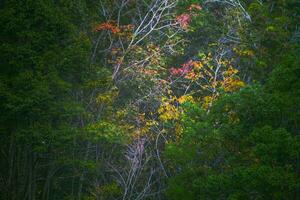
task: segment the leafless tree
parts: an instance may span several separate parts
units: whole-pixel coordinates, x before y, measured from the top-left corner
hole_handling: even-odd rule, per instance
[[[108,9],[102,4],[100,11],[100,13],[107,21],[111,20],[116,21],[117,26],[122,26],[122,22],[126,19],[134,26],[130,40],[119,37],[114,39],[110,34],[106,35],[106,39],[108,39],[109,43],[106,49],[107,51],[113,47],[117,47],[121,50],[121,54],[117,63],[113,66],[114,68],[112,78],[115,79],[120,71],[124,66],[123,66],[126,61],[127,56],[131,53],[132,49],[141,44],[148,39],[151,38],[151,41],[156,41],[161,40],[162,37],[167,38],[171,38],[179,31],[179,27],[178,23],[174,18],[174,9],[177,4],[178,0],[158,0],[148,1],[145,0],[141,1],[117,0],[113,1],[114,9]],[[105,36],[100,34],[96,40],[93,55],[95,57],[99,44],[101,40]],[[174,31],[170,31],[170,29],[174,29]]]
[[[247,20],[251,21],[251,17],[245,9],[243,5],[241,4],[240,0],[207,0],[205,1],[206,5],[208,3],[219,3],[227,5],[240,10],[243,14],[243,15]]]
[[[160,181],[160,170],[159,166],[152,161],[155,160],[154,155],[150,150],[151,146],[147,144],[149,142],[146,137],[142,137],[128,145],[124,157],[126,161],[127,165],[122,168],[119,166],[115,166],[112,164],[109,165],[111,169],[115,174],[114,176],[116,181],[122,189],[122,200],[141,200],[151,196],[157,196],[161,191],[158,186]]]

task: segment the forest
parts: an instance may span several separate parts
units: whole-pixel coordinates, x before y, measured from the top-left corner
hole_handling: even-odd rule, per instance
[[[300,0],[0,0],[0,200],[300,200]]]

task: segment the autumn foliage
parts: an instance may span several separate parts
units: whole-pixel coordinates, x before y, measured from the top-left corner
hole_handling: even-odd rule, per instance
[[[120,31],[119,27],[117,27],[116,23],[113,21],[106,21],[108,22],[103,22],[94,26],[93,28],[93,32],[105,31],[109,31],[114,34],[119,33]]]

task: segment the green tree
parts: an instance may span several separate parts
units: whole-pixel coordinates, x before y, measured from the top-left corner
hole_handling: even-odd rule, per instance
[[[233,94],[225,95],[213,105],[211,112],[207,115],[201,109],[199,105],[184,105],[185,111],[182,117],[183,131],[182,138],[178,143],[168,144],[166,154],[172,163],[170,167],[175,175],[169,181],[168,198],[173,199],[213,199],[293,199],[298,199],[300,186],[299,181],[299,147],[300,143],[298,123],[299,117],[298,113],[299,109],[295,103],[298,99],[299,85],[299,64],[296,58],[299,52],[297,48],[291,50],[270,75],[266,86],[249,86]],[[293,108],[294,112],[289,109]]]

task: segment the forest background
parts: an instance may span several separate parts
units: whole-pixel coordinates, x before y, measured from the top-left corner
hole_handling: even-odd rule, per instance
[[[300,199],[300,2],[296,0],[1,0],[0,5],[0,151],[0,200],[60,200],[64,199],[91,200],[181,200],[216,199]]]

